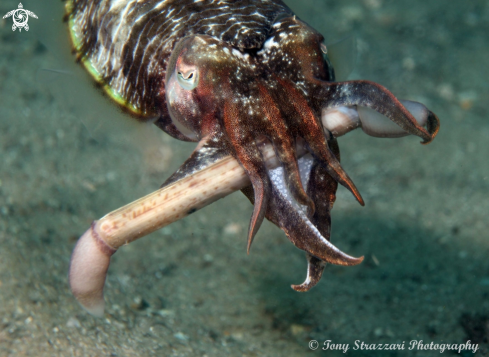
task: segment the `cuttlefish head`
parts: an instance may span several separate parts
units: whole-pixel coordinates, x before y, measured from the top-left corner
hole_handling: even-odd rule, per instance
[[[217,146],[223,147],[240,162],[252,182],[254,207],[248,234],[248,249],[267,211],[273,186],[260,149],[263,142],[272,145],[282,169],[285,183],[284,187],[298,205],[307,207],[310,217],[315,211],[315,202],[306,191],[306,184],[301,177],[296,151],[305,148],[322,167],[326,174],[352,192],[358,201],[363,205],[363,199],[353,183],[341,166],[330,144],[338,136],[358,127],[370,128],[372,121],[381,122],[370,134],[380,136],[418,135],[426,142],[431,141],[436,131],[424,129],[430,115],[427,110],[421,113],[418,120],[384,87],[368,81],[333,82],[334,73],[325,56],[322,36],[303,22],[291,16],[276,22],[262,48],[250,50],[235,48],[230,44],[205,35],[196,35],[184,38],[177,44],[169,62],[166,77],[166,95],[169,112],[176,127],[185,135],[194,140],[213,140]]]

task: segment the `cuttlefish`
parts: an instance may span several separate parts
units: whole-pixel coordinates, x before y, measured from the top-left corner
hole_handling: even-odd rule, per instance
[[[185,216],[229,193],[240,189],[254,205],[247,235],[248,252],[265,217],[281,228],[292,243],[306,253],[308,263],[307,278],[302,284],[291,286],[298,291],[307,291],[319,282],[326,263],[348,266],[359,264],[363,259],[347,255],[330,242],[331,210],[335,201],[338,183],[349,190],[360,204],[365,205],[361,194],[341,165],[337,138],[357,128],[374,137],[399,137],[412,134],[420,137],[424,144],[431,142],[438,132],[440,120],[421,103],[399,100],[383,86],[370,81],[360,80],[336,82],[334,70],[328,58],[323,36],[300,19],[280,0],[146,0],[72,0],[67,5],[67,20],[77,59],[116,103],[138,120],[152,122],[175,139],[196,142],[197,147],[188,160],[165,182],[160,190],[97,221],[79,240],[72,255],[69,279],[73,294],[90,313],[101,316],[104,309],[103,289],[110,258],[118,247]]]

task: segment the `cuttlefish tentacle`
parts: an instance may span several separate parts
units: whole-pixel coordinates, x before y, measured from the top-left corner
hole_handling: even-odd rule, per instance
[[[325,237],[307,215],[307,206],[301,206],[294,200],[286,186],[282,167],[278,167],[269,171],[272,189],[272,193],[266,213],[267,218],[282,229],[293,244],[300,249],[322,260],[333,264],[346,266],[357,265],[363,260],[363,257],[358,258],[352,257],[344,253],[329,242],[329,229]],[[301,172],[306,176],[310,174],[314,159],[310,155],[299,159],[299,167],[301,167]],[[303,182],[307,182],[307,177],[303,177]],[[321,163],[320,167],[324,167]],[[252,198],[247,194],[248,198]]]
[[[313,202],[303,187],[297,162],[294,138],[290,136],[287,124],[284,120],[277,105],[263,85],[258,84],[264,115],[271,127],[267,129],[267,136],[271,141],[274,147],[277,157],[280,162],[285,173],[285,181],[291,193],[299,204],[308,206],[311,211],[315,212],[315,207]]]
[[[311,221],[322,235],[329,241],[331,230],[331,211],[336,198],[336,192],[338,184],[327,172],[324,166],[315,160],[312,165],[307,183],[307,193],[316,204],[317,210],[314,214],[307,213]],[[308,291],[320,281],[324,269],[326,265],[324,261],[306,252],[306,255],[308,264],[306,280],[301,284],[291,286],[294,290],[302,292]],[[340,157],[339,147],[336,140],[334,139],[328,142],[331,150],[339,161]]]
[[[329,131],[335,138],[339,137],[359,127],[367,134],[374,137],[387,138],[400,138],[411,134],[404,130],[394,122],[382,114],[370,108],[361,106],[354,106],[350,107],[342,106],[341,107],[323,108],[321,116],[322,124],[325,130]],[[434,138],[438,133],[440,125],[438,117],[421,103],[405,100],[400,100],[400,102],[413,116],[419,125],[426,128],[427,132]]]
[[[254,238],[263,221],[271,192],[270,189],[270,181],[265,164],[260,151],[256,145],[257,138],[252,136],[257,134],[247,131],[241,122],[243,115],[232,101],[226,101],[224,105],[224,114],[223,119],[225,129],[238,160],[246,172],[252,184],[254,192],[254,206],[248,230],[248,244],[247,246],[248,254]]]
[[[330,176],[324,166],[315,160],[312,166],[307,184],[307,193],[313,200],[318,208],[317,211],[310,215],[312,222],[329,241],[331,225],[331,217],[330,213],[336,198],[336,192],[338,185],[337,181]],[[339,147],[337,141],[334,139],[328,142],[329,145],[336,158],[340,161]]]
[[[299,292],[307,292],[319,282],[321,278],[326,265],[326,262],[306,252],[306,258],[308,263],[307,274],[306,280],[302,284],[298,285],[291,285],[292,289]]]
[[[306,99],[296,90],[292,84],[284,80],[277,78],[280,84],[285,90],[285,96],[295,109],[296,115],[292,117],[299,131],[299,135],[304,139],[311,154],[324,164],[329,174],[337,181],[349,190],[355,197],[362,206],[364,206],[364,202],[360,193],[348,175],[343,169],[341,165],[329,148],[321,123],[312,110]]]
[[[426,126],[429,133],[431,134],[432,138],[435,138],[439,131],[440,127],[440,121],[437,115],[431,111],[427,109],[428,113],[427,122]]]
[[[439,122],[435,115],[430,111],[428,123],[428,130],[424,129],[406,107],[388,90],[384,87],[374,82],[361,80],[333,83],[316,80],[316,83],[322,83],[318,92],[317,96],[322,97],[324,102],[323,109],[338,107],[345,107],[360,106],[370,108],[383,115],[399,126],[403,130],[408,133],[423,138],[423,145],[431,142],[437,134],[439,126]]]

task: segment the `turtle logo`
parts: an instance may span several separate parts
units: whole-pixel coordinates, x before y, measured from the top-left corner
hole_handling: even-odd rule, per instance
[[[28,22],[28,18],[29,16],[33,17],[37,19],[38,17],[33,12],[23,9],[23,5],[19,2],[18,9],[10,11],[4,16],[3,17],[4,19],[10,17],[11,15],[13,19],[13,23],[12,30],[14,31],[18,28],[20,33],[23,27],[27,32],[29,29]]]

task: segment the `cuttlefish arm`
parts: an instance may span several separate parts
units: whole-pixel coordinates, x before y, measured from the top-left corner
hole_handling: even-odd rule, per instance
[[[111,257],[121,245],[127,244],[184,217],[209,204],[235,191],[250,187],[250,181],[241,165],[224,149],[210,145],[205,139],[176,173],[169,178],[161,189],[110,213],[93,223],[88,231],[83,234],[77,243],[71,257],[69,276],[69,281],[72,292],[83,307],[94,316],[102,316],[105,304],[103,296],[103,290]],[[326,261],[344,265],[359,263],[361,258],[353,258],[341,252],[329,242],[329,211],[325,215],[324,226],[313,217],[309,219],[306,206],[298,209],[297,203],[280,194],[277,189],[283,182],[283,173],[278,170],[273,176],[278,178],[274,186],[272,205],[292,208],[296,218],[294,222],[314,236],[308,247],[301,242],[300,235],[284,217],[267,217],[273,222],[284,229],[294,244],[301,249],[314,252],[322,249],[328,256],[318,253],[319,257],[306,252],[308,259],[308,277],[304,283],[293,288],[300,291],[308,290],[319,281]],[[340,136],[358,127],[359,116],[355,106],[344,106],[336,109],[346,111],[347,115],[333,111],[322,115],[322,121],[328,136],[336,127],[338,131],[335,136]],[[421,125],[425,125],[430,133],[436,134],[439,125],[436,117],[429,111],[422,110],[420,114],[414,114],[417,122]],[[269,146],[261,150],[268,168],[272,170],[280,165],[273,148]],[[308,188],[308,195],[313,199],[316,206],[316,214],[321,214],[321,203]],[[305,151],[297,150],[297,157],[304,156]],[[312,169],[309,173],[309,178],[304,177],[303,182],[310,181]],[[332,204],[334,199],[324,200],[325,204]],[[353,129],[350,124],[352,120],[358,122]],[[390,121],[386,117],[380,121]],[[316,190],[316,195],[322,190]]]
[[[327,262],[338,265],[355,265],[361,262],[363,258],[354,258],[342,252],[329,242],[329,231],[325,237],[313,223],[308,216],[307,207],[299,204],[294,200],[286,187],[282,166],[269,170],[272,186],[272,194],[265,214],[266,218],[279,227],[284,231],[291,242],[297,247]],[[301,177],[303,172],[308,176],[314,160],[309,154],[307,156],[298,160],[301,171]],[[254,203],[253,192],[249,186],[241,191]]]
[[[309,176],[307,183],[307,193],[312,198],[318,209],[314,213],[310,219],[320,233],[329,241],[331,232],[331,211],[336,198],[336,192],[338,184],[317,161],[312,163]],[[316,285],[321,279],[326,263],[326,262],[306,252],[307,263],[308,263],[306,280],[302,284],[290,286],[295,290],[301,292],[306,292]],[[332,140],[328,143],[332,151],[340,162],[340,156],[339,147],[336,140]]]
[[[303,239],[308,236],[302,233],[307,230],[302,225],[315,227],[310,233],[319,242],[330,241],[331,219],[330,213],[336,198],[335,195],[338,184],[317,160],[306,157],[299,159],[301,170],[302,181],[307,183],[307,193],[317,208],[312,216],[308,211],[305,219],[301,214],[305,213],[305,207],[299,205],[286,195],[275,193],[271,207],[266,217],[283,229],[294,245],[306,251],[308,265],[306,281],[299,285],[292,285],[293,289],[301,292],[308,291],[318,283],[321,278],[327,262],[340,265],[355,265],[360,263],[364,258],[343,257],[340,261],[326,259],[305,245]],[[380,86],[367,82],[362,85],[374,87],[373,96],[368,100],[357,98],[353,95],[349,106],[342,106],[324,109],[321,118],[324,129],[333,135],[328,144],[339,162],[340,158],[339,148],[334,138],[345,134],[354,129],[359,127],[370,136],[392,138],[400,137],[412,134],[424,134],[418,129],[425,127],[431,139],[425,135],[425,143],[429,142],[437,135],[439,128],[439,118],[421,103],[405,100],[401,100],[394,110],[381,109],[382,114],[378,111],[380,107],[377,101],[380,96],[388,97],[394,104],[397,100],[389,92],[385,92]],[[282,182],[282,174],[279,168],[273,170],[271,175],[274,189],[285,187]],[[399,125],[399,115],[411,118]],[[294,215],[301,215],[301,224],[296,224]],[[321,252],[332,252],[323,247]],[[287,225],[293,226],[293,230],[287,229]],[[351,101],[363,105],[352,105]],[[345,90],[351,90],[348,83]],[[335,105],[335,101],[331,101],[331,105]],[[345,103],[342,98],[339,102]],[[298,207],[302,212],[297,212]]]
[[[282,166],[269,170],[272,189],[272,193],[268,207],[265,214],[266,218],[282,229],[293,244],[298,248],[305,251],[308,263],[307,277],[303,284],[291,286],[296,291],[307,291],[316,285],[321,278],[326,262],[337,265],[343,265],[347,266],[356,265],[362,262],[363,257],[355,258],[346,254],[330,243],[331,218],[330,213],[336,198],[335,194],[338,184],[328,173],[324,166],[316,159],[310,155],[306,155],[298,160],[301,178],[302,182],[307,183],[307,194],[312,200],[316,208],[312,214],[308,206],[299,204],[293,197],[287,187]],[[335,156],[339,161],[339,150],[336,140],[332,140],[328,143]],[[242,190],[249,200],[254,203],[253,187],[249,186]]]
[[[424,139],[423,144],[430,143],[436,136],[439,130],[440,124],[438,117],[421,103],[407,100],[399,100],[383,87],[375,83],[367,81],[338,82],[322,88],[322,95],[328,98],[327,104],[322,107],[321,119],[324,129],[329,131],[335,137],[340,137],[357,128],[361,128],[369,136],[384,138],[395,138],[410,135],[415,135]]]

